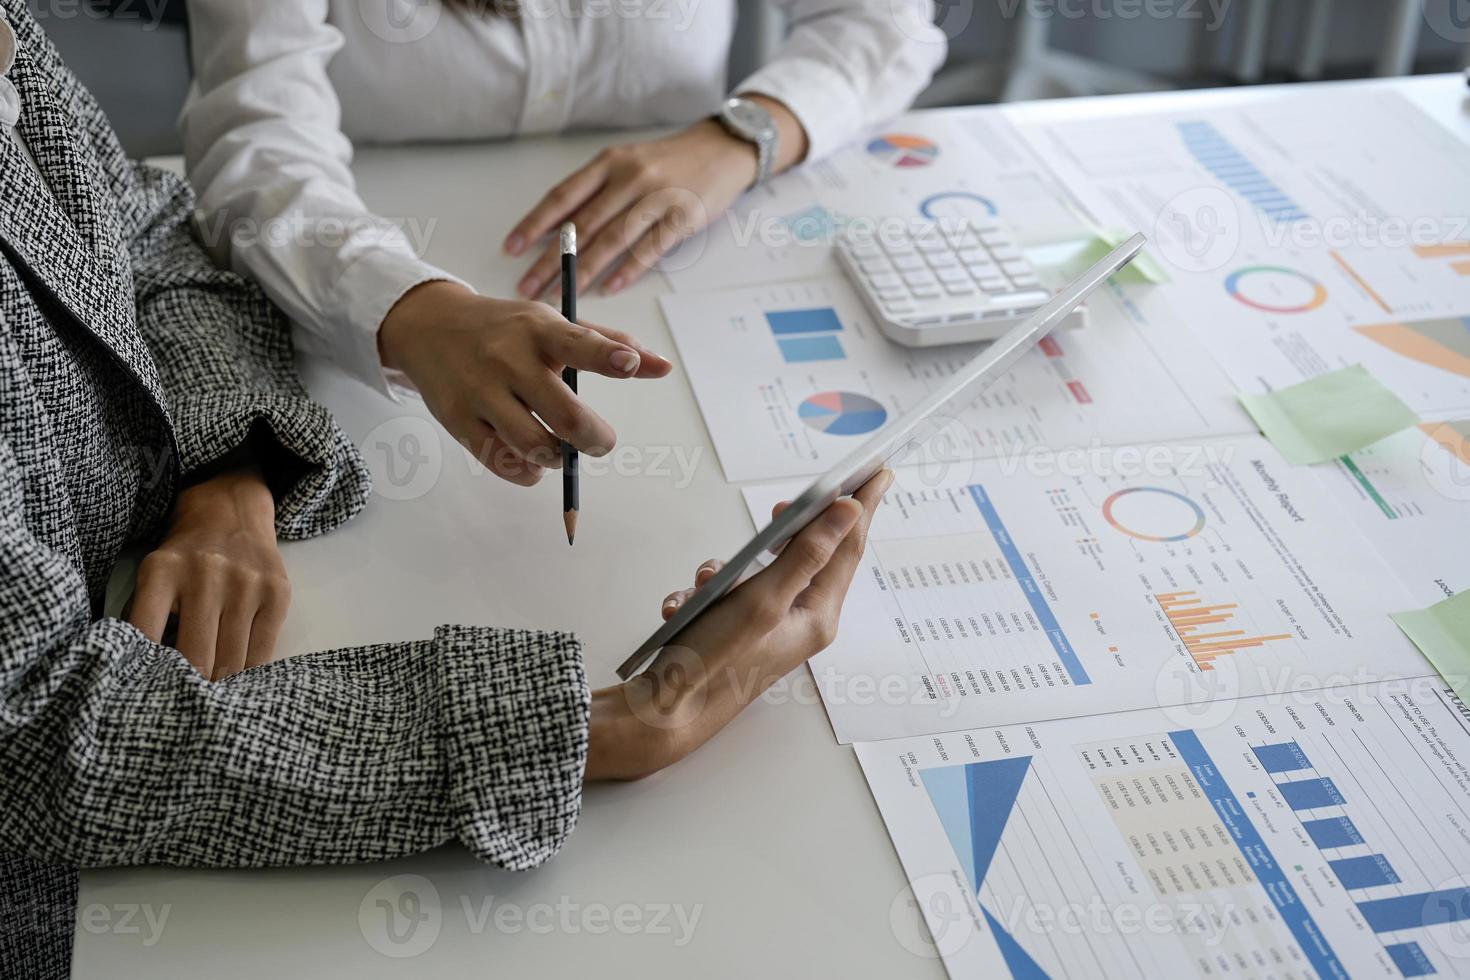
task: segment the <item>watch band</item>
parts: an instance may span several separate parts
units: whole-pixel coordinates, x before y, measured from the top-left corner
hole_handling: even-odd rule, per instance
[[[775,157],[775,136],[773,132],[766,138],[756,140],[758,170],[753,186],[760,186],[770,177]]]
[[[729,133],[739,139],[752,144],[756,148],[757,162],[757,174],[752,186],[759,186],[770,177],[776,160],[778,135],[770,115],[764,108],[746,99],[737,96],[726,100],[716,118]],[[741,112],[749,113],[753,110],[764,117],[765,126],[757,126],[748,118],[741,118]]]

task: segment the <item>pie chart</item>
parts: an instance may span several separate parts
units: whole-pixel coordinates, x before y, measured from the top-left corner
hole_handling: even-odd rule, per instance
[[[798,416],[811,428],[831,435],[842,436],[864,435],[876,430],[886,422],[887,412],[881,403],[865,395],[849,392],[829,391],[816,394],[801,402],[798,408]]]
[[[902,168],[924,167],[930,164],[939,155],[939,148],[937,144],[923,137],[905,134],[885,134],[870,141],[866,147],[868,152],[891,166]]]

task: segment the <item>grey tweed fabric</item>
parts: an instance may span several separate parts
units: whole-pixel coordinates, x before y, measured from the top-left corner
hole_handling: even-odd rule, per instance
[[[69,966],[78,867],[150,863],[245,867],[376,860],[459,840],[478,858],[517,870],[553,856],[575,825],[586,753],[588,694],[577,641],[565,634],[447,626],[422,642],[302,655],[210,684],[173,650],[152,644],[127,623],[99,616],[103,586],[124,544],[156,540],[177,487],[247,442],[260,452],[276,495],[280,536],[298,538],[328,531],[359,511],[369,490],[360,458],[326,412],[307,398],[293,375],[286,324],[253,286],[211,266],[188,232],[193,197],[182,180],[127,161],[97,105],[66,69],[21,0],[0,0],[20,45],[11,77],[24,103],[18,130],[38,161],[44,182],[9,140],[0,139],[0,977],[65,977]]]

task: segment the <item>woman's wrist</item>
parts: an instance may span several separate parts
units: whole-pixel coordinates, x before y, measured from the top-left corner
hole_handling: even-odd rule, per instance
[[[637,779],[659,770],[673,760],[665,759],[666,752],[631,708],[623,684],[592,691],[590,708],[588,755],[585,776],[586,781],[612,781]]]
[[[772,174],[779,173],[802,162],[807,155],[809,144],[805,129],[792,111],[780,100],[760,94],[744,94],[739,96],[759,105],[770,113],[777,132],[777,154],[772,163]]]
[[[273,495],[258,465],[252,461],[230,469],[181,490],[173,508],[172,527],[186,524],[198,518],[216,520],[223,514],[229,514],[232,524],[275,538],[275,503]]]
[[[770,114],[777,132],[776,155],[771,167],[771,174],[779,173],[801,162],[806,156],[808,143],[805,131],[796,116],[780,101],[763,95],[743,95],[739,96],[758,104]],[[717,119],[707,119],[695,125],[694,130],[704,127],[721,137],[721,142],[727,145],[732,159],[749,168],[749,183],[753,185],[758,175],[757,149],[755,145],[731,133]]]
[[[709,738],[723,724],[718,720],[719,706],[711,701],[707,673],[697,665],[678,663],[671,667],[656,661],[647,671],[619,685],[593,691],[589,725],[589,751],[586,777],[588,781],[640,779],[678,762]]]
[[[475,293],[456,282],[445,280],[432,280],[415,285],[402,295],[385,316],[378,330],[378,344],[380,361],[385,368],[404,372],[413,380],[412,354],[415,348],[414,338],[435,322],[442,319],[449,307],[475,297]]]

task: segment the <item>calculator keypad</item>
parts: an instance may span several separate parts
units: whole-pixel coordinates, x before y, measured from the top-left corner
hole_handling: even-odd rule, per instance
[[[1017,317],[1046,302],[1051,297],[1007,231],[998,223],[948,221],[916,224],[902,229],[884,227],[881,234],[839,241],[847,270],[883,313],[910,327]]]

